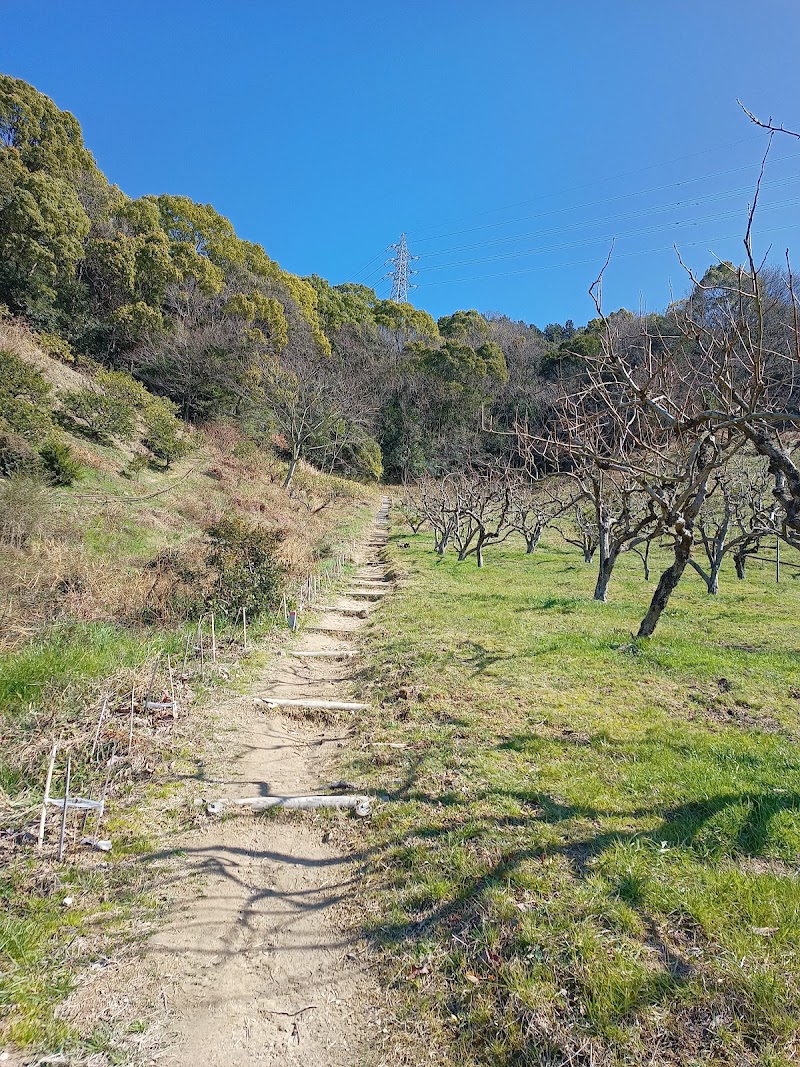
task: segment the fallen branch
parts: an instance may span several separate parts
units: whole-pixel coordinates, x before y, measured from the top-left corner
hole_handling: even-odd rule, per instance
[[[207,812],[211,815],[219,814],[227,807],[248,807],[255,811],[267,810],[276,807],[292,810],[311,810],[327,808],[353,809],[358,816],[367,816],[370,812],[370,798],[365,796],[341,795],[337,796],[319,795],[307,796],[265,796],[230,799],[225,798],[207,803]]]
[[[317,1005],[312,1004],[292,1012],[274,1009],[260,1009],[267,1014],[274,1014],[291,1017],[299,1015],[309,1010],[316,1009]]]
[[[265,698],[255,698],[254,703],[258,705],[265,705],[271,707],[291,707],[336,710],[348,710],[352,711],[363,710],[368,706],[363,703],[349,702],[332,700]]]
[[[350,650],[321,650],[317,651],[293,651],[289,653],[281,653],[281,655],[291,658],[344,658],[355,657],[357,652]]]

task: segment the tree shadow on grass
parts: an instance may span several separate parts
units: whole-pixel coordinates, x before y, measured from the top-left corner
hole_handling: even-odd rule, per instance
[[[718,866],[720,856],[709,849],[702,836],[712,822],[737,808],[725,858],[762,856],[769,843],[772,821],[787,812],[800,813],[800,793],[775,790],[726,790],[708,798],[692,799],[664,808],[654,805],[603,810],[590,804],[571,803],[540,789],[471,789],[468,795],[448,790],[439,794],[424,789],[425,753],[417,753],[397,798],[424,806],[420,823],[413,829],[413,840],[430,849],[454,834],[456,843],[490,859],[479,874],[466,878],[454,894],[439,902],[424,895],[410,905],[418,912],[381,925],[373,934],[383,947],[436,942],[448,953],[456,939],[472,973],[493,972],[484,989],[508,1007],[496,1010],[520,1012],[512,984],[506,989],[496,959],[486,959],[483,933],[494,893],[518,890],[520,900],[530,900],[531,863],[535,874],[537,861],[545,865],[560,857],[564,862],[554,869],[555,882],[542,898],[543,906],[563,892],[563,878],[592,883],[591,893],[623,902],[638,915],[642,931],[639,936],[649,962],[640,983],[613,1012],[613,1027],[633,1025],[644,1009],[656,1007],[660,1013],[675,1011],[675,1026],[683,1016],[705,1018],[719,992],[709,990],[696,962],[707,954],[707,937],[689,912],[665,916],[648,910],[645,886],[631,873],[604,871],[605,889],[600,889],[597,861],[619,847],[634,843],[650,848],[655,856],[669,846],[690,849],[693,861],[711,871]],[[533,1011],[525,1024],[523,1043],[546,1040],[561,1063],[589,1063],[577,1050],[581,1042],[601,1038],[604,1028],[591,1020],[591,985],[570,987],[569,965],[565,974],[563,933],[556,933],[552,956],[546,939],[538,950],[572,999],[571,1020],[561,1041],[553,1041],[553,1035],[537,1034]],[[514,921],[507,925],[512,940],[500,934],[501,957],[518,969],[527,949],[514,943]],[[737,1013],[750,1011],[733,991],[730,997],[731,1023],[737,1025]],[[508,739],[501,747],[525,750],[524,737]],[[510,841],[505,832],[523,834],[527,826],[533,839]],[[556,831],[536,841],[536,823]],[[502,813],[509,801],[532,812]],[[496,816],[482,814],[495,800],[501,812]],[[448,986],[458,998],[460,983],[452,976]],[[570,740],[547,738],[569,751]],[[592,918],[575,916],[577,925],[592,925]],[[424,809],[430,806],[436,813],[435,819],[425,820]],[[629,825],[644,819],[651,828],[643,830]],[[407,875],[413,882],[415,860],[412,855]],[[535,899],[529,905],[536,915],[539,905]]]

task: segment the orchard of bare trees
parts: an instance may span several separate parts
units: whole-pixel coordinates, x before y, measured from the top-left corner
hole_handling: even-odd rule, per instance
[[[439,554],[452,547],[462,561],[473,555],[482,567],[486,550],[518,533],[530,554],[548,525],[598,568],[594,599],[608,600],[616,562],[626,553],[637,554],[648,579],[653,544],[670,554],[639,627],[638,637],[649,637],[688,567],[698,573],[711,595],[718,593],[722,567],[729,556],[739,581],[746,579],[747,561],[767,543],[800,548],[800,336],[796,287],[787,253],[785,269],[768,268],[754,257],[751,234],[758,197],[758,185],[745,232],[743,265],[720,263],[698,278],[686,267],[690,293],[661,316],[605,315],[601,287],[611,256],[591,288],[601,326],[599,346],[577,353],[574,368],[557,379],[548,422],[531,426],[524,418],[516,421],[510,458],[503,463],[487,460],[437,480],[421,480],[408,490],[404,508],[413,528],[430,527]]]

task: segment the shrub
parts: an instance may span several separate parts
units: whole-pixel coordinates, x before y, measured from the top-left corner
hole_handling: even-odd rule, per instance
[[[35,367],[6,350],[0,350],[0,414],[6,426],[12,431],[30,440],[40,439],[53,430],[53,421],[48,405],[51,388],[39,370]]]
[[[383,463],[380,445],[373,437],[365,436],[359,440],[344,446],[341,457],[337,465],[344,474],[356,478],[368,481],[379,481],[383,474]]]
[[[32,475],[38,472],[41,468],[41,460],[39,454],[26,438],[0,422],[0,477],[8,477],[25,474]]]
[[[44,330],[40,330],[36,332],[36,341],[45,353],[64,362],[75,363],[75,356],[69,343],[65,338],[56,333]]]
[[[25,399],[36,405],[41,405],[46,401],[51,390],[50,386],[38,369],[7,350],[0,350],[0,395],[21,398]]]
[[[0,542],[20,547],[28,543],[41,529],[46,522],[52,509],[52,501],[50,489],[39,478],[17,474],[0,483]]]
[[[151,403],[159,401],[144,386],[130,375],[122,371],[102,371],[95,376],[95,381],[104,391],[106,395],[142,413]]]
[[[213,524],[204,531],[210,540],[208,562],[215,572],[215,586],[210,606],[234,619],[243,607],[254,616],[277,608],[280,602],[282,587],[282,569],[277,558],[277,551],[282,539],[281,534],[250,523],[240,518],[228,517]]]
[[[174,412],[174,407],[161,398],[153,398],[143,413],[146,430],[143,442],[156,458],[162,461],[165,467],[187,454],[191,449],[190,442],[182,435],[181,425]]]
[[[66,392],[61,396],[61,419],[74,431],[106,442],[113,437],[123,440],[128,440],[133,436],[135,428],[133,411],[124,399],[89,389]]]
[[[69,445],[65,442],[54,438],[46,442],[38,451],[51,484],[58,486],[68,486],[80,477],[82,470],[81,464],[75,457]]]

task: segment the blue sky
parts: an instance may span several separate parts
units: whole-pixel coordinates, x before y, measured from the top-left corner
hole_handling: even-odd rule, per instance
[[[602,4],[580,0],[408,0],[404,2],[231,0],[227,2],[0,0],[0,70],[31,82],[77,116],[100,166],[130,196],[173,191],[210,204],[233,221],[239,235],[259,243],[291,272],[370,282],[387,296],[383,250],[405,230],[419,271],[413,302],[437,315],[468,306],[532,322],[585,321],[593,312],[586,292],[615,237],[615,255],[605,281],[605,306],[656,309],[687,288],[671,243],[700,271],[716,256],[739,260],[746,211],[766,138],[742,116],[736,97],[757,113],[800,129],[797,56],[800,51],[800,2],[765,0],[757,7],[739,0],[607,0]],[[800,141],[782,137],[774,144],[757,225],[757,248],[780,260],[787,245],[800,257]]]

